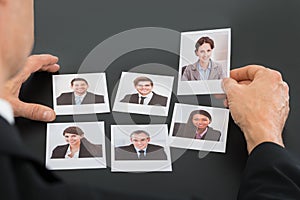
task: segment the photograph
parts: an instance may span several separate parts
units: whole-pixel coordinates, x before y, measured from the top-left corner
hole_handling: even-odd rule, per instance
[[[176,103],[174,107],[173,115],[169,133],[170,139],[170,146],[175,147],[189,149],[208,151],[219,152],[225,153],[226,149],[227,134],[229,115],[229,110],[227,109],[210,107],[204,106],[200,106]]]
[[[47,126],[46,162],[46,166],[50,169],[56,170],[59,169],[77,169],[100,168],[106,168],[105,140],[104,122],[75,122],[73,123],[48,123]]]
[[[110,112],[109,101],[107,90],[106,77],[105,73],[88,73],[84,74],[71,74],[57,75],[53,75],[53,101],[54,109],[57,115],[76,114],[104,113]]]
[[[171,161],[170,154],[170,149],[168,143],[168,130],[166,124],[157,124],[155,125],[111,125],[111,162],[112,160],[111,170],[114,172],[120,171],[129,172],[139,172],[162,171],[172,171]]]
[[[113,111],[122,112],[152,115],[167,116],[168,114],[169,107],[172,91],[174,77],[170,76],[154,75],[150,74],[146,74],[127,72],[122,72],[115,100],[114,102]]]
[[[203,94],[219,94],[224,93],[221,87],[221,80],[224,78],[229,77],[230,67],[231,45],[231,31],[231,28],[221,29],[198,31],[188,32],[181,32],[179,68],[178,73],[178,87],[177,94],[180,95]]]

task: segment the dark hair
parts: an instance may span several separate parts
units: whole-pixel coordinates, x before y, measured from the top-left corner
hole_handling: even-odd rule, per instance
[[[72,126],[67,128],[63,131],[63,135],[65,135],[65,133],[67,133],[79,135],[81,136],[85,134],[84,133],[81,128],[74,126]]]
[[[211,49],[214,49],[214,42],[211,38],[207,37],[202,37],[196,42],[195,47],[197,52],[198,50],[198,48],[205,43],[211,44],[210,45]]]
[[[152,86],[153,86],[153,82],[150,78],[146,77],[137,77],[134,81],[134,82],[135,87],[139,82],[144,81],[149,81],[151,85]]]
[[[195,110],[191,112],[189,116],[188,122],[187,123],[191,122],[192,123],[193,116],[196,114],[200,114],[205,116],[209,118],[210,122],[212,118],[211,117],[211,116],[207,111],[203,110]]]
[[[76,81],[84,81],[88,86],[88,83],[85,79],[81,78],[74,78],[73,80],[72,78],[71,85],[72,86],[74,85],[72,84]]]
[[[147,132],[143,130],[137,130],[135,131],[130,134],[130,138],[134,135],[136,135],[144,133],[146,135],[148,136],[146,137],[150,137],[150,134]]]

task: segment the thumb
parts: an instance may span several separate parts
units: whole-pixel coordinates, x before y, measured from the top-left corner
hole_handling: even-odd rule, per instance
[[[232,93],[234,93],[239,85],[237,81],[231,78],[224,78],[222,81],[222,88],[227,96],[228,97],[229,95],[230,97]]]
[[[51,121],[53,121],[56,117],[55,111],[50,108],[46,106],[38,104],[30,103],[26,103],[18,100],[18,101],[13,102],[14,110],[14,115],[17,117],[22,117],[27,118],[32,120],[48,122]]]

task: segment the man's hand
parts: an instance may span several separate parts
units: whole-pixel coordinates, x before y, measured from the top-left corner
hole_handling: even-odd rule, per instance
[[[33,55],[28,57],[24,67],[19,73],[6,82],[5,87],[4,93],[1,97],[5,99],[12,105],[15,117],[22,117],[34,120],[43,121],[53,121],[56,116],[55,112],[50,108],[39,104],[27,103],[20,101],[19,96],[20,89],[22,84],[28,79],[31,74],[37,71],[42,71],[55,72],[59,70],[58,59],[57,57],[48,54],[44,54],[40,55]]]
[[[263,142],[273,142],[278,144],[284,146],[282,139],[282,131],[289,112],[289,89],[287,83],[283,81],[280,73],[276,71],[260,66],[252,65],[230,71],[231,73],[231,78],[227,78],[223,80],[223,88],[227,96],[226,103],[230,110],[233,119],[243,132],[247,143],[247,148],[249,153],[259,144]]]

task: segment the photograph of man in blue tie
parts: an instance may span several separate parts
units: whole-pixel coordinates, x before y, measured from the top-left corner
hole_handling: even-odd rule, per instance
[[[87,91],[89,87],[89,85],[86,79],[80,78],[73,78],[71,82],[71,88],[73,92],[62,93],[58,98],[57,96],[57,105],[74,105],[89,104],[93,104],[104,103],[104,96],[102,95],[98,95]]]

